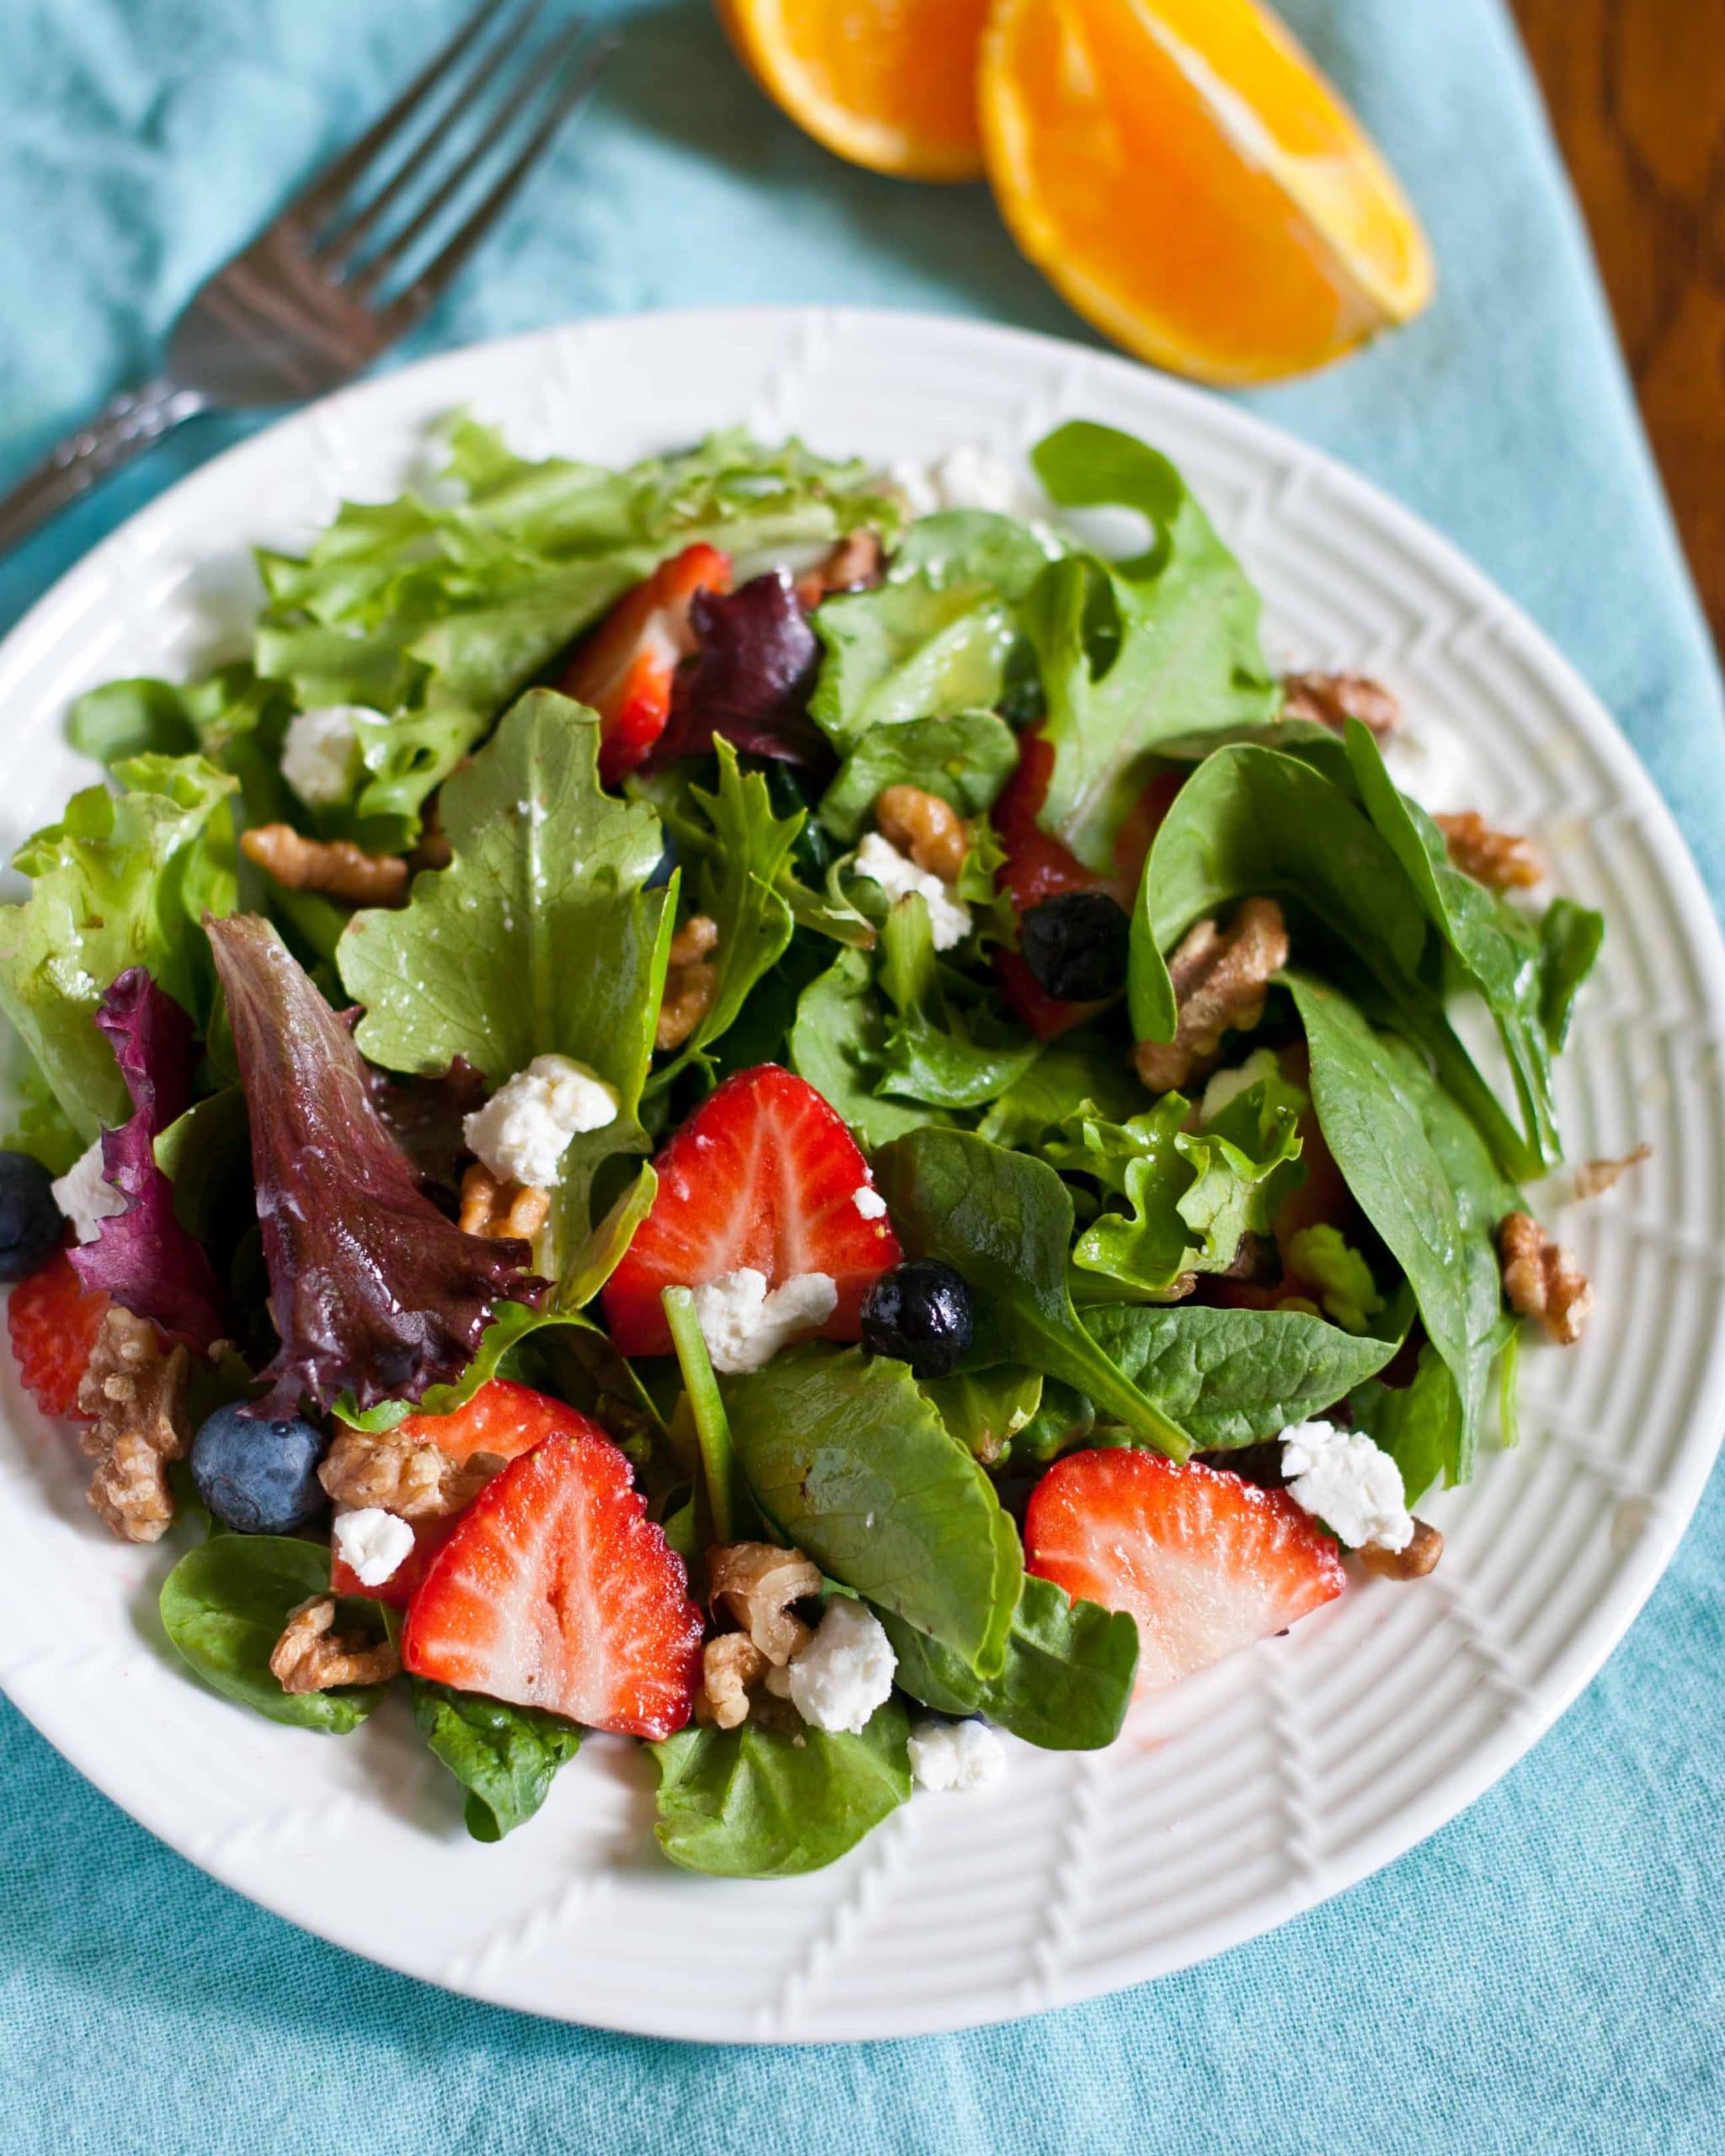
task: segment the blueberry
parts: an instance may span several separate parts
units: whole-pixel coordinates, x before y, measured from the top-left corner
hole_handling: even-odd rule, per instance
[[[0,1151],[0,1281],[17,1281],[35,1270],[48,1257],[60,1241],[66,1223],[51,1193],[51,1172],[33,1156],[17,1151]]]
[[[937,1259],[915,1259],[900,1263],[878,1279],[864,1300],[860,1318],[863,1343],[872,1353],[905,1360],[917,1378],[938,1378],[950,1374],[971,1343],[973,1331],[972,1299],[967,1282],[953,1267]]]
[[[292,1534],[311,1524],[326,1509],[328,1500],[315,1471],[328,1446],[323,1433],[304,1418],[264,1420],[248,1416],[238,1403],[217,1408],[197,1430],[190,1451],[190,1470],[198,1493],[220,1525],[243,1534]]]
[[[679,864],[679,852],[675,839],[666,830],[662,835],[663,841],[660,858],[648,879],[644,888],[651,889],[668,884],[672,874]]]
[[[1021,953],[1030,974],[1045,991],[1061,1001],[1097,1001],[1119,993],[1125,983],[1130,934],[1129,917],[1114,899],[1102,893],[1071,893],[1050,899],[1025,912],[1021,923]]]

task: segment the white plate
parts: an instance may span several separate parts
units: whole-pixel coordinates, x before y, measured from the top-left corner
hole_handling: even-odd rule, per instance
[[[1064,417],[1089,415],[1140,433],[1178,459],[1263,588],[1279,654],[1377,672],[1466,746],[1477,807],[1541,835],[1562,889],[1605,909],[1610,935],[1559,1086],[1573,1158],[1656,1146],[1650,1165],[1564,1224],[1599,1291],[1596,1321],[1580,1350],[1527,1353],[1521,1449],[1485,1457],[1476,1484],[1429,1504],[1449,1542],[1440,1572],[1411,1589],[1363,1581],[1321,1614],[1141,1710],[1108,1753],[1056,1756],[1013,1745],[1007,1781],[987,1798],[917,1798],[837,1867],[788,1884],[717,1883],[676,1873],[652,1849],[649,1765],[624,1745],[591,1742],[531,1825],[495,1849],[462,1838],[452,1785],[393,1706],[345,1741],[278,1729],[208,1694],[172,1662],[152,1617],[166,1555],[115,1545],[87,1511],[75,1447],[35,1417],[5,1364],[0,1451],[0,1682],[41,1731],[108,1795],[190,1859],[270,1908],[358,1953],[480,1999],[622,2030],[714,2040],[862,2039],[937,2031],[1032,2012],[1177,1968],[1263,1931],[1382,1865],[1455,1815],[1520,1756],[1600,1665],[1667,1562],[1715,1455],[1725,1374],[1721,1279],[1725,1182],[1718,1043],[1725,1027],[1725,951],[1675,826],[1605,711],[1531,625],[1445,542],[1366,484],[1290,437],[1133,365],[1032,335],[912,316],[777,309],[607,320],[457,353],[375,381],[296,415],[188,478],[89,555],[0,646],[0,836],[13,842],[91,776],[59,738],[67,699],[115,674],[181,674],[239,640],[255,593],[248,546],[298,547],[344,497],[390,497],[425,463],[426,423],[466,403],[526,451],[625,460],[737,420],[835,452],[925,458],[977,439],[1012,456]]]

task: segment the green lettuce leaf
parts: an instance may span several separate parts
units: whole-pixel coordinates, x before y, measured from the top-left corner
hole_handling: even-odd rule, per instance
[[[801,993],[789,1038],[790,1066],[815,1087],[843,1118],[865,1148],[879,1147],[912,1130],[949,1119],[944,1110],[878,1097],[874,1090],[884,1065],[889,1021],[884,1002],[873,986],[869,960],[862,951],[847,948]]]
[[[494,1843],[532,1817],[542,1805],[557,1771],[577,1753],[584,1732],[575,1724],[545,1710],[510,1705],[473,1694],[458,1692],[416,1677],[412,1683],[414,1720],[433,1752],[467,1791],[463,1815],[468,1834],[481,1843]]]
[[[750,1721],[729,1732],[693,1726],[649,1747],[659,1775],[657,1840],[668,1859],[686,1870],[725,1877],[787,1878],[818,1869],[841,1858],[911,1795],[907,1722],[896,1699],[880,1707],[861,1734],[829,1732],[809,1726],[791,1734]]]
[[[1017,765],[1017,750],[1015,737],[1003,720],[990,711],[966,711],[873,728],[862,736],[821,799],[818,813],[821,825],[845,844],[856,845],[872,822],[874,803],[889,786],[909,783],[945,801],[964,818],[979,815],[991,807]]]
[[[947,1109],[974,1108],[992,1101],[1028,1070],[1040,1054],[1040,1043],[1023,1029],[996,1016],[993,997],[975,990],[958,974],[938,965],[927,901],[914,892],[894,904],[881,930],[879,984],[896,1015],[887,1023],[877,1085],[879,1091]]]
[[[442,819],[454,856],[447,869],[419,876],[406,908],[355,914],[337,949],[343,985],[366,1009],[355,1038],[366,1056],[388,1069],[433,1075],[462,1056],[497,1086],[540,1054],[558,1053],[587,1064],[618,1092],[616,1121],[574,1139],[565,1155],[553,1217],[535,1260],[557,1280],[558,1308],[591,1289],[582,1264],[597,1225],[590,1216],[593,1182],[606,1160],[649,1150],[639,1114],[665,976],[671,918],[668,890],[644,888],[660,857],[659,820],[645,806],[622,802],[601,789],[596,773],[597,723],[590,712],[546,690],[521,697],[483,751],[445,787]]]
[[[33,881],[27,899],[0,910],[0,1005],[27,1044],[61,1110],[85,1141],[128,1118],[131,1103],[110,1047],[93,1021],[103,995],[120,972],[139,964],[204,1028],[213,1002],[213,974],[200,922],[204,913],[229,914],[238,901],[232,816],[227,806],[236,783],[199,757],[147,754],[127,759],[115,768],[118,794],[98,785],[73,795],[60,822],[36,833],[14,856],[14,866]]]
[[[1258,643],[1259,597],[1169,461],[1130,435],[1089,422],[1072,421],[1047,437],[1032,455],[1035,469],[1051,499],[1065,508],[1117,505],[1142,512],[1153,529],[1146,552],[1113,564],[1094,555],[1075,555],[1044,568],[1022,606],[1023,626],[1035,652],[1047,707],[1044,737],[1055,748],[1055,765],[1038,821],[1099,874],[1113,870],[1114,839],[1151,776],[1161,739],[1258,723],[1273,717],[1279,694]]]
[[[1039,1059],[996,1100],[979,1124],[979,1134],[994,1143],[1017,1149],[1036,1150],[1049,1134],[1087,1115],[1106,1123],[1124,1123],[1145,1107],[1146,1094],[1119,1040],[1087,1029],[1065,1034],[1046,1045]]]

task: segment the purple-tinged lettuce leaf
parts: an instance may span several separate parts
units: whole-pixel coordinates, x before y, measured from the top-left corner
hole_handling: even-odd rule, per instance
[[[818,676],[820,645],[798,599],[792,578],[782,568],[753,579],[729,595],[697,593],[690,617],[699,642],[696,656],[678,671],[670,718],[654,759],[655,764],[710,750],[715,735],[728,739],[741,751],[797,763],[816,764],[830,760],[830,750],[808,715],[808,702]]]
[[[295,1414],[304,1395],[325,1409],[345,1391],[363,1409],[392,1396],[418,1400],[430,1385],[455,1382],[478,1348],[494,1303],[536,1300],[544,1284],[524,1273],[531,1255],[527,1244],[464,1235],[421,1192],[415,1168],[390,1134],[373,1102],[366,1067],[345,1020],[332,1010],[268,924],[254,915],[206,922],[227,1001],[252,1131],[253,1165],[272,1308],[282,1348],[261,1374],[274,1388],[251,1412],[265,1417]]]
[[[125,1307],[207,1353],[226,1332],[220,1290],[209,1257],[174,1215],[173,1185],[155,1161],[154,1144],[158,1135],[189,1108],[199,1051],[191,1019],[140,965],[119,974],[99,1004],[94,1022],[111,1043],[134,1110],[124,1125],[104,1132],[101,1142],[106,1180],[126,1201],[124,1211],[101,1220],[96,1241],[72,1249],[71,1262],[87,1289],[105,1291]]]

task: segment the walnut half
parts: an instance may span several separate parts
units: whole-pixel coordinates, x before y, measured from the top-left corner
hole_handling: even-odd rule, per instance
[[[355,1509],[377,1506],[407,1519],[446,1517],[462,1509],[505,1464],[497,1455],[480,1451],[460,1463],[436,1445],[392,1433],[375,1433],[343,1427],[318,1469],[318,1478],[328,1495],[336,1502]]]
[[[1498,891],[1535,887],[1546,874],[1544,860],[1533,841],[1524,835],[1493,830],[1476,810],[1437,815],[1433,819],[1444,835],[1450,860],[1454,866],[1488,889]]]
[[[1177,1033],[1172,1043],[1140,1042],[1133,1057],[1140,1078],[1150,1091],[1161,1094],[1185,1086],[1216,1057],[1224,1033],[1250,1030],[1262,1021],[1268,982],[1287,962],[1290,944],[1282,910],[1274,899],[1252,897],[1242,905],[1231,926],[1224,930],[1212,919],[1200,921],[1184,937],[1168,963],[1178,1007]]]
[[[386,1682],[399,1673],[399,1652],[388,1639],[372,1646],[332,1631],[337,1609],[333,1597],[312,1596],[290,1612],[289,1621],[270,1655],[269,1667],[286,1693],[300,1695],[341,1687]]]
[[[750,1716],[749,1689],[759,1682],[770,1667],[764,1654],[743,1631],[726,1633],[708,1641],[703,1646],[702,1682],[694,1703],[696,1721],[725,1730],[737,1727]]]
[[[1356,1552],[1365,1569],[1376,1577],[1402,1582],[1428,1576],[1435,1567],[1442,1554],[1445,1540],[1440,1531],[1416,1518],[1413,1539],[1401,1550],[1392,1550],[1381,1545],[1368,1544]]]
[[[1400,723],[1400,705],[1394,693],[1370,676],[1356,674],[1313,673],[1292,674],[1284,678],[1283,718],[1312,721],[1341,733],[1348,718],[1358,718],[1381,743]]]
[[[770,1664],[783,1668],[811,1636],[810,1628],[793,1613],[792,1604],[821,1593],[821,1576],[818,1567],[799,1551],[758,1542],[741,1542],[712,1549],[708,1558],[709,1598],[715,1610],[723,1608],[737,1623]]]
[[[1569,1251],[1556,1243],[1530,1215],[1519,1211],[1506,1217],[1498,1230],[1503,1287],[1512,1308],[1521,1315],[1537,1318],[1550,1337],[1560,1344],[1573,1344],[1580,1339],[1593,1305],[1593,1289]]]
[[[245,855],[283,889],[310,890],[358,906],[395,907],[405,902],[409,873],[406,859],[394,855],[370,855],[350,841],[321,841],[306,838],[285,822],[253,827],[242,833],[241,845]]]
[[[949,885],[958,881],[969,849],[964,824],[955,810],[940,796],[902,782],[884,789],[873,806],[877,829],[891,844],[910,857],[916,866]]]
[[[494,1240],[531,1241],[549,1217],[551,1199],[545,1189],[510,1181],[501,1181],[481,1162],[470,1164],[462,1177],[458,1225],[464,1233]]]
[[[670,947],[667,973],[655,1033],[655,1049],[663,1051],[680,1047],[693,1035],[711,1006],[717,988],[717,969],[708,962],[719,941],[717,924],[710,916],[697,913],[685,921],[674,936]]]
[[[190,1358],[184,1345],[164,1350],[154,1325],[115,1304],[105,1313],[79,1388],[78,1406],[93,1421],[80,1436],[83,1449],[97,1461],[88,1490],[89,1502],[115,1534],[131,1542],[152,1543],[159,1539],[173,1518],[175,1504],[166,1476],[166,1463],[184,1454],[191,1438],[184,1408]]]

